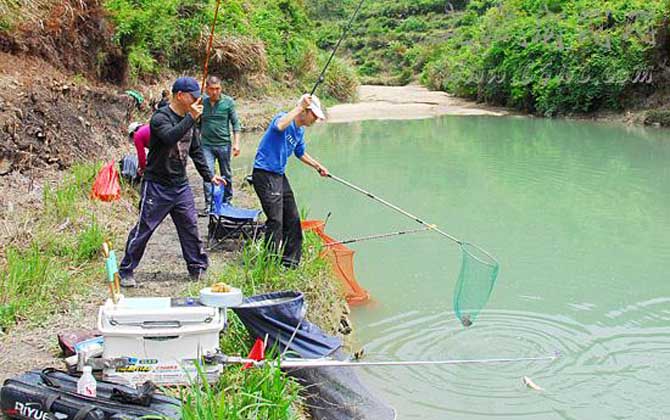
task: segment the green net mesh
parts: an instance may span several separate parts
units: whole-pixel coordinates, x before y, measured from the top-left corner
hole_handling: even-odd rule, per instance
[[[456,316],[465,327],[470,326],[475,320],[488,301],[495,285],[499,270],[499,263],[488,253],[475,245],[468,243],[461,244],[462,256],[462,260],[461,269],[455,291],[453,305]]]

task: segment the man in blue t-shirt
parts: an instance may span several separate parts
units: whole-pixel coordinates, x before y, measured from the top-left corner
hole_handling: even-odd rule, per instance
[[[295,108],[287,113],[283,112],[275,116],[262,138],[255,157],[252,179],[254,188],[258,196],[267,219],[266,226],[266,243],[276,251],[283,248],[282,264],[289,267],[297,267],[301,258],[302,234],[299,212],[288,180],[285,174],[287,159],[293,154],[304,163],[317,170],[321,176],[328,176],[328,170],[305,152],[304,132],[306,127],[310,126],[318,120],[325,120],[325,116],[321,108],[319,99],[313,95],[304,94]]]

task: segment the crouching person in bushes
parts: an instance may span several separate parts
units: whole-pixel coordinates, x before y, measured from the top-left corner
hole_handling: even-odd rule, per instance
[[[211,172],[204,157],[198,138],[194,134],[194,126],[203,109],[200,97],[200,86],[194,78],[182,77],[176,80],[172,88],[172,98],[168,106],[158,109],[151,118],[150,129],[149,152],[141,192],[139,220],[129,233],[124,257],[120,265],[119,271],[122,287],[135,287],[136,283],[133,274],[143,255],[147,244],[153,233],[169,213],[174,222],[178,235],[184,259],[191,279],[197,280],[208,269],[208,259],[198,232],[196,211],[193,193],[188,182],[186,170],[187,159],[190,156],[203,180],[219,185],[226,185],[226,181]]]

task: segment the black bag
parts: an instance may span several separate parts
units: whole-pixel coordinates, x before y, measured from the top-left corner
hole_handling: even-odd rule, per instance
[[[133,388],[102,381],[97,382],[97,397],[93,398],[77,394],[76,389],[77,378],[60,371],[52,369],[46,369],[27,372],[17,377],[8,379],[4,383],[0,392],[0,408],[5,415],[13,419],[38,420],[133,420],[142,418],[161,419],[180,419],[181,403],[173,398],[157,394],[144,395]],[[145,402],[149,401],[149,406],[145,406],[128,403],[130,401]],[[153,391],[152,386],[144,386],[145,391]]]

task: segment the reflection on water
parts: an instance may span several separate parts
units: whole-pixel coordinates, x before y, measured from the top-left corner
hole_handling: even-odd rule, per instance
[[[559,350],[562,356],[557,361],[499,365],[365,368],[361,375],[400,411],[400,418],[443,419],[599,419],[622,418],[651,419],[670,418],[670,405],[667,401],[670,379],[670,288],[666,268],[670,266],[670,145],[670,132],[580,122],[484,117],[448,117],[426,120],[323,125],[308,132],[309,152],[320,159],[332,172],[433,223],[456,237],[478,244],[498,258],[502,268],[494,294],[474,326],[465,330],[455,319],[450,304],[461,260],[458,246],[430,232],[350,245],[357,251],[356,264],[357,278],[376,300],[370,305],[353,310],[357,341],[366,346],[368,360],[415,360],[426,359],[543,356]],[[292,162],[288,171],[300,206],[316,218],[332,213],[326,232],[342,239],[418,227],[414,222],[335,182],[321,178],[299,163]],[[520,380],[527,375],[547,391],[530,391]]]

